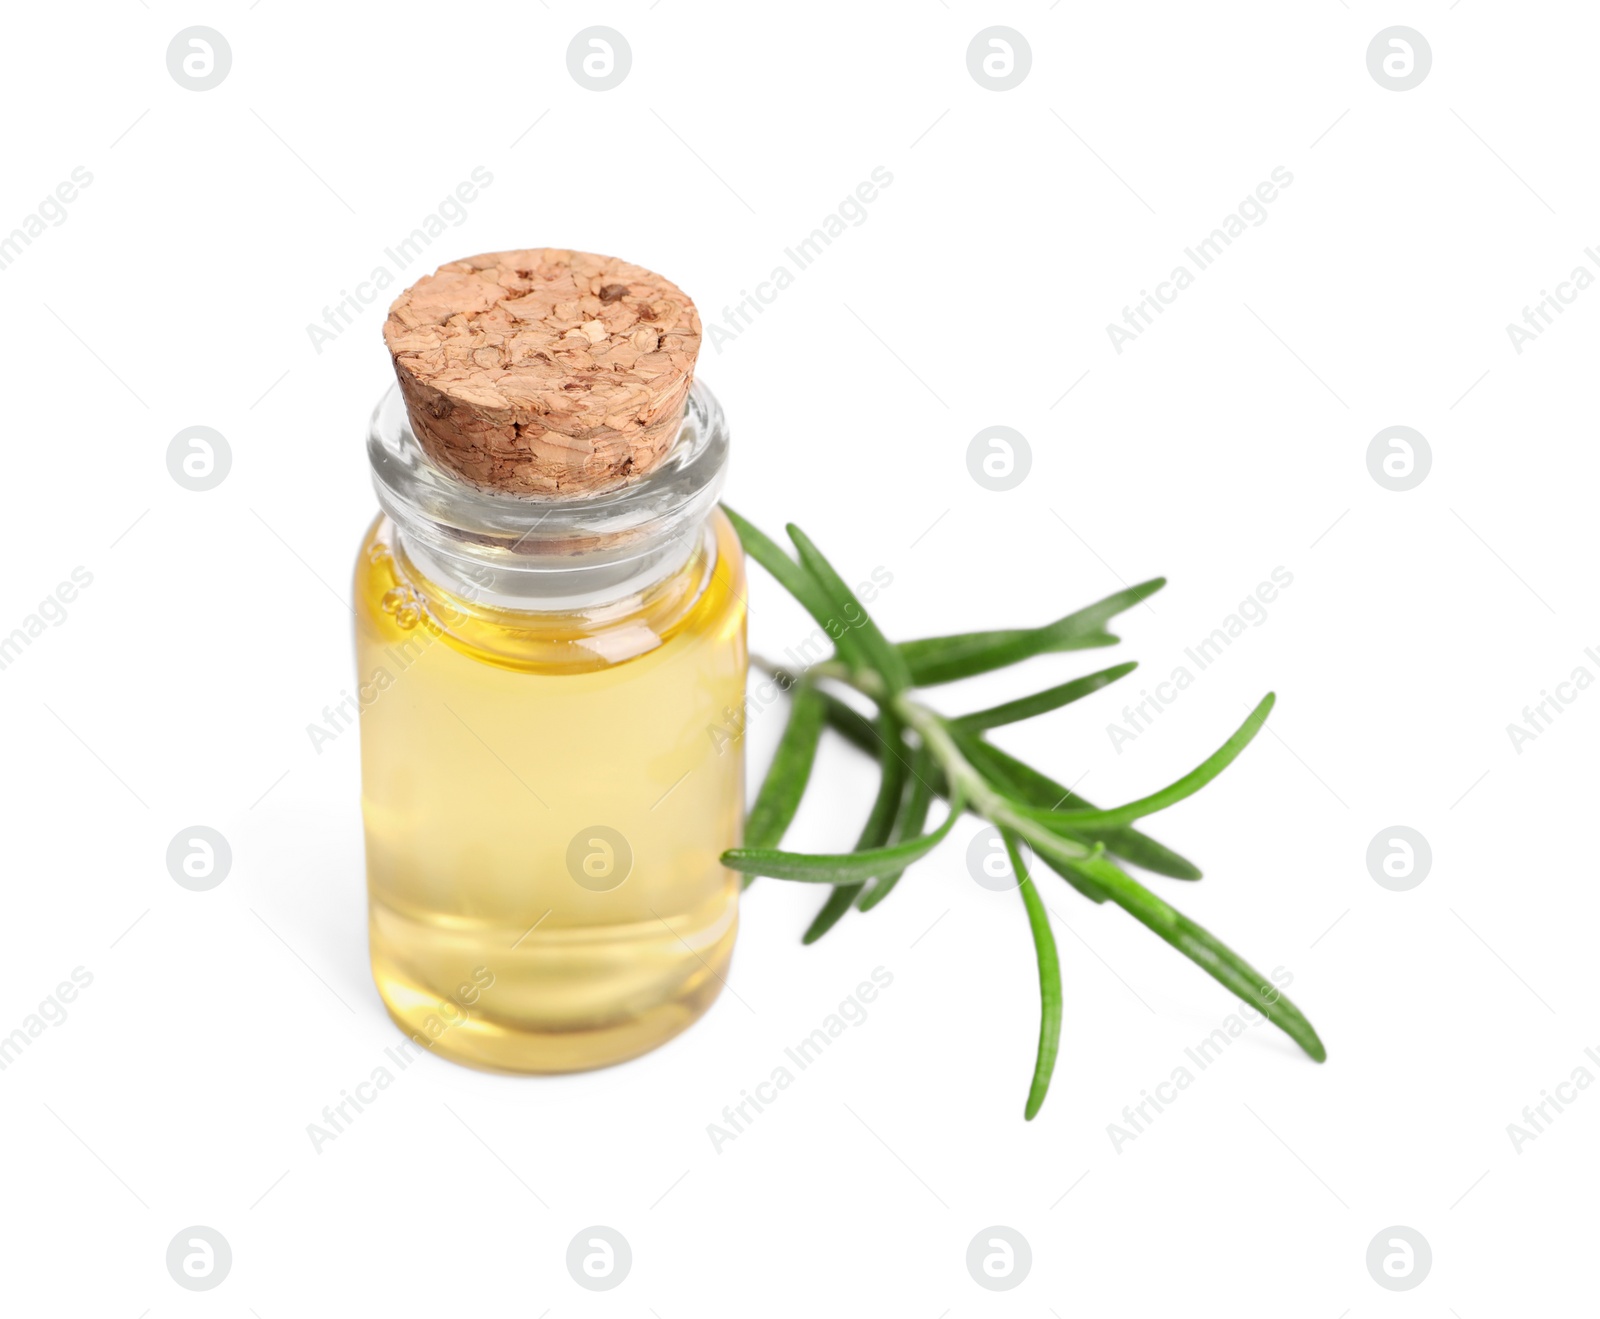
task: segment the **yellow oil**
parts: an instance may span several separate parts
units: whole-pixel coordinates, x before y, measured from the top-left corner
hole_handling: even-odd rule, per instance
[[[680,1032],[708,1008],[722,987],[735,939],[739,884],[717,857],[741,838],[744,793],[742,740],[727,734],[743,703],[746,662],[743,556],[732,528],[718,512],[696,556],[672,579],[618,605],[581,614],[511,613],[477,607],[422,579],[397,548],[392,525],[380,516],[363,544],[354,584],[372,973],[389,1012],[412,1038],[459,1062],[514,1072],[565,1072],[612,1064],[648,1051]]]

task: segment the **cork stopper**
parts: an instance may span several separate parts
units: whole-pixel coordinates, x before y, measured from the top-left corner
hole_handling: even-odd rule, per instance
[[[701,340],[701,326],[694,303],[671,282],[644,268],[610,257],[559,249],[530,249],[486,254],[446,264],[408,288],[391,306],[383,331],[414,433],[431,460],[476,487],[512,494],[578,496],[616,488],[644,475],[664,459],[677,433]]]

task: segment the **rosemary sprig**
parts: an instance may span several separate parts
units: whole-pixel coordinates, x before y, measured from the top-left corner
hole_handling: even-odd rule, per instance
[[[796,558],[734,512],[726,509],[746,550],[805,608],[834,642],[837,656],[794,676],[777,669],[792,695],[786,729],[748,818],[745,845],[723,853],[723,864],[744,873],[746,886],[758,875],[832,887],[803,940],[814,943],[853,908],[867,912],[889,895],[907,868],[935,849],[966,810],[998,827],[1024,903],[1039,970],[1041,1005],[1039,1041],[1024,1116],[1031,1121],[1045,1100],[1058,1051],[1062,1006],[1058,955],[1045,904],[1023,860],[1021,843],[1086,898],[1119,906],[1276,1024],[1319,1063],[1327,1054],[1311,1024],[1267,979],[1226,946],[1126,873],[1116,859],[1174,879],[1199,880],[1199,868],[1133,827],[1134,822],[1190,796],[1221,773],[1256,736],[1275,702],[1269,693],[1216,752],[1171,785],[1121,806],[1103,810],[985,740],[987,730],[1063,707],[1125,677],[1136,665],[1121,664],[1013,701],[956,717],[943,716],[916,698],[917,689],[991,671],[1038,655],[1116,644],[1104,624],[1165,585],[1162,577],[1124,590],[1043,627],[960,634],[893,644],[886,639],[838,572],[797,526],[788,526]],[[852,852],[805,855],[777,849],[810,779],[820,736],[826,725],[879,760],[880,787]],[[828,689],[829,683],[851,689],[877,707],[872,719]],[[949,803],[939,828],[926,832],[926,817],[936,795]]]

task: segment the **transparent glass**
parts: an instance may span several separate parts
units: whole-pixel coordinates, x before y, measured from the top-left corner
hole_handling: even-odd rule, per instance
[[[461,1062],[513,1072],[561,1072],[602,1066],[644,1053],[686,1028],[717,998],[735,941],[739,882],[717,859],[740,839],[744,789],[740,720],[747,664],[742,550],[715,502],[727,459],[727,432],[714,398],[696,383],[674,448],[662,465],[631,486],[589,498],[519,498],[475,490],[431,464],[416,441],[394,389],[376,408],[368,446],[382,512],[366,536],[356,565],[355,604],[372,969],[389,1013],[417,1043]]]

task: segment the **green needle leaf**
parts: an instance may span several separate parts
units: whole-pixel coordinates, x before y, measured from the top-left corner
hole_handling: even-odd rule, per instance
[[[791,704],[785,729],[776,752],[748,817],[745,830],[745,846],[772,847],[779,842],[792,821],[809,780],[825,719],[826,705],[822,694],[811,684],[799,679],[791,684]],[[744,883],[747,888],[756,876],[747,874]]]
[[[834,884],[860,883],[875,876],[908,866],[933,850],[948,834],[955,820],[966,808],[960,794],[956,793],[944,822],[936,831],[895,845],[841,854],[804,854],[757,848],[735,848],[722,853],[721,864],[732,869],[800,882]]]
[[[829,692],[824,691],[822,695],[826,709],[827,724],[843,735],[848,742],[870,755],[877,756],[878,736],[873,721],[846,702]]]
[[[1275,702],[1275,694],[1268,693],[1224,745],[1193,771],[1157,792],[1120,807],[1104,810],[1072,810],[1062,811],[1026,809],[1026,814],[1052,828],[1075,829],[1116,827],[1161,810],[1193,794],[1219,775],[1256,736]]]
[[[899,650],[888,642],[842,578],[806,535],[792,522],[786,529],[799,552],[801,563],[821,586],[837,614],[843,616],[854,630],[854,639],[870,667],[882,680],[891,696],[912,685],[910,672]]]
[[[835,886],[802,937],[802,945],[809,945],[820,939],[853,907],[856,896],[862,891],[862,884],[848,884]]]
[[[1040,654],[1114,645],[1118,638],[1104,629],[1104,624],[1113,616],[1147,599],[1165,584],[1166,578],[1157,578],[1122,590],[1095,604],[1039,628],[958,634],[903,642],[897,647],[910,669],[912,686],[930,686],[990,671]]]
[[[934,794],[933,780],[937,772],[931,755],[925,746],[919,746],[914,754],[910,770],[909,794],[903,810],[895,825],[894,842],[919,835],[923,830]],[[881,902],[895,887],[904,873],[903,869],[879,877],[872,885],[861,892],[856,903],[859,910],[866,913]]]
[[[857,841],[856,850],[880,847],[892,837],[904,792],[910,753],[906,746],[899,718],[886,705],[880,716],[877,732],[881,745],[880,760],[881,767],[880,786],[868,818]],[[808,945],[817,941],[851,909],[863,888],[861,882],[836,887],[803,936],[802,942]]]
[[[1126,662],[1022,698],[952,719],[949,723],[962,732],[975,733],[1046,713],[1076,701],[1116,681],[1137,668],[1137,662]]]
[[[1009,830],[1002,829],[1001,833],[1013,870],[1017,877],[1035,947],[1039,974],[1041,1005],[1040,1027],[1035,1067],[1025,1108],[1025,1119],[1031,1121],[1038,1113],[1047,1094],[1058,1052],[1062,1014],[1062,993],[1058,953],[1044,903],[1022,861],[1015,837]]]
[[[1091,804],[1059,783],[980,738],[958,735],[964,754],[999,787],[1008,788],[1019,801],[1048,810],[1070,805],[1093,810]],[[1082,830],[1084,838],[1105,843],[1107,849],[1129,862],[1165,876],[1187,880],[1198,880],[1203,872],[1190,861],[1133,828]],[[841,699],[823,692],[828,725],[859,749],[875,755],[877,738],[873,723]],[[1046,863],[1085,896],[1098,903],[1105,899],[1088,881],[1045,856]],[[948,796],[942,770],[934,763],[926,777],[935,795]],[[868,890],[869,900],[877,890]]]
[[[1248,1004],[1255,1008],[1291,1037],[1318,1063],[1326,1060],[1326,1050],[1310,1023],[1279,989],[1213,935],[1156,896],[1105,858],[1065,858],[1065,863],[1083,869],[1109,898]],[[1037,850],[1045,854],[1052,843],[1048,834],[1029,838]]]
[[[997,785],[1025,804],[1050,810],[1069,808],[1095,810],[1092,804],[1051,778],[980,738],[963,738],[960,746],[971,762]],[[1190,881],[1200,880],[1202,873],[1192,862],[1134,828],[1081,828],[1082,837],[1105,843],[1106,849],[1130,863],[1163,876]],[[832,706],[828,710],[829,725],[838,728]],[[1061,867],[1045,860],[1060,874]]]
[[[746,552],[759,563],[807,610],[853,667],[866,667],[866,659],[847,619],[838,615],[827,593],[813,575],[795,561],[774,541],[726,505],[722,508],[734,527]]]

